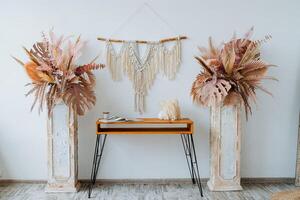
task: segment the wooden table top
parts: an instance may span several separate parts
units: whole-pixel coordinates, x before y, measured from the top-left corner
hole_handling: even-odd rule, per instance
[[[162,120],[158,118],[137,118],[136,117],[137,121],[131,120],[133,121],[124,121],[110,122],[98,121],[101,119],[98,119],[96,123],[99,124],[193,124],[193,121],[188,118],[185,118],[177,120]]]
[[[96,134],[193,134],[193,121],[187,118],[185,118],[178,120],[163,120],[156,118],[138,118],[138,120],[136,121],[127,121],[109,122],[101,121],[97,120],[96,125],[97,123],[97,129]],[[147,125],[185,125],[185,127],[176,127],[172,126],[166,127],[167,126],[161,127],[156,127],[148,126],[147,128]],[[124,127],[101,127],[101,125],[106,125],[104,124],[117,125],[124,125]],[[144,127],[140,127],[130,126],[131,125],[145,125]]]

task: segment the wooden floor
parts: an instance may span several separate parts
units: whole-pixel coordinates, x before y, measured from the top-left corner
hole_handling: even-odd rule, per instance
[[[185,184],[182,183],[178,184],[105,184],[103,185],[99,184],[95,186],[91,200],[97,199],[98,200],[192,200],[201,199],[199,192],[197,187],[191,184]],[[0,183],[0,199],[3,200],[80,200],[87,199],[87,184],[83,184],[79,192],[74,194],[70,193],[52,193],[48,194],[44,193],[44,184],[14,183]],[[237,192],[210,192],[206,186],[204,188],[204,195],[203,200],[261,200],[270,199],[271,194],[275,192],[297,189],[293,184],[244,184],[243,186],[244,190]]]

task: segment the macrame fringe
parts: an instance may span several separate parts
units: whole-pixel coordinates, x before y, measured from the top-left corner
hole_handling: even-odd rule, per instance
[[[107,61],[107,65],[111,74],[112,79],[116,81],[122,79],[122,72],[127,75],[130,81],[132,82],[135,93],[135,97],[134,106],[136,111],[142,114],[145,110],[145,98],[154,81],[156,77],[157,73],[162,72],[164,76],[171,80],[175,79],[177,73],[181,62],[181,48],[180,39],[178,39],[175,45],[170,49],[166,48],[163,43],[153,43],[147,44],[147,48],[146,51],[145,56],[142,60],[140,57],[137,44],[134,42],[124,42],[118,54],[113,47],[111,42],[107,41],[106,53]]]

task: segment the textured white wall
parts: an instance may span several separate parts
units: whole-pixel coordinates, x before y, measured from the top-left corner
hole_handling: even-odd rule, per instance
[[[277,77],[281,82],[266,82],[264,86],[274,93],[274,98],[258,92],[258,106],[253,108],[253,115],[243,127],[242,160],[242,177],[293,177],[295,169],[297,126],[300,97],[299,89],[300,83],[300,2],[296,0],[285,1],[264,0],[241,1],[237,0],[217,1],[200,0],[168,1],[153,0],[148,2],[174,27],[175,31],[167,27],[146,8],[136,14],[135,18],[113,36],[119,38],[155,40],[180,33],[187,35],[190,39],[183,42],[183,62],[176,81],[169,81],[159,75],[147,98],[147,112],[143,117],[153,117],[159,112],[159,101],[170,98],[178,98],[184,115],[193,119],[196,125],[196,144],[202,177],[208,177],[209,171],[208,143],[209,125],[209,110],[193,104],[189,95],[191,84],[200,68],[193,58],[197,53],[197,45],[206,45],[208,36],[212,36],[219,42],[230,38],[234,30],[241,34],[254,24],[256,38],[261,38],[266,34],[271,34],[274,38],[262,47],[262,58],[281,67],[271,69],[269,75]],[[87,61],[103,50],[104,44],[96,40],[97,36],[109,37],[135,9],[141,5],[142,1],[135,0],[125,1],[118,0],[95,1],[65,1],[53,0],[45,1],[29,0],[25,1],[9,0],[0,0],[0,7],[0,113],[0,170],[4,179],[46,179],[47,172],[46,163],[46,114],[38,115],[36,111],[29,113],[33,97],[25,98],[24,94],[28,90],[23,86],[30,81],[21,67],[10,58],[11,53],[25,61],[26,57],[20,46],[30,47],[40,37],[40,31],[54,27],[57,34],[82,34],[82,38],[89,41],[81,61]],[[133,136],[109,136],[101,166],[99,178],[185,178],[189,176],[180,140],[177,136]],[[97,104],[88,114],[79,120],[79,178],[89,178],[95,139],[95,120],[105,111],[131,117],[141,117],[133,111],[133,93],[130,82],[126,79],[122,82],[112,82],[107,69],[97,72]]]

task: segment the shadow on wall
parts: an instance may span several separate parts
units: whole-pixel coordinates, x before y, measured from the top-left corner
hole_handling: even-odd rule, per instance
[[[6,168],[5,167],[4,160],[2,158],[1,151],[0,154],[0,179],[3,179],[5,170]]]
[[[298,155],[299,154],[298,150],[299,146],[298,148],[299,142],[298,144],[299,139],[300,129],[300,75],[300,55],[298,58],[298,72],[295,74],[298,74],[296,82],[295,93],[296,95],[293,104],[294,104],[294,108],[297,108],[298,110],[298,120],[295,120],[299,123],[297,124],[298,130],[297,128],[298,132],[297,131],[298,137],[297,135],[298,140],[296,142],[296,154],[297,156],[295,156],[296,170],[296,179],[298,179],[299,173],[297,170]]]
[[[89,177],[90,170],[93,157],[94,147],[96,139],[96,133],[95,135],[96,128],[95,121],[100,117],[103,110],[102,103],[102,98],[105,97],[107,102],[113,102],[111,95],[107,94],[107,90],[104,90],[101,88],[104,83],[102,77],[102,71],[95,72],[97,79],[97,84],[95,88],[96,96],[97,100],[96,105],[83,116],[78,118],[78,139],[79,173],[79,178],[85,178]],[[85,145],[89,143],[91,145]],[[118,106],[119,104],[113,105]],[[99,90],[101,92],[101,96],[100,94]],[[115,108],[118,109],[120,108]]]
[[[298,108],[299,113],[300,111],[300,55],[298,58],[298,72],[295,74],[299,75],[297,77],[295,91],[296,96],[294,100],[295,108]]]

